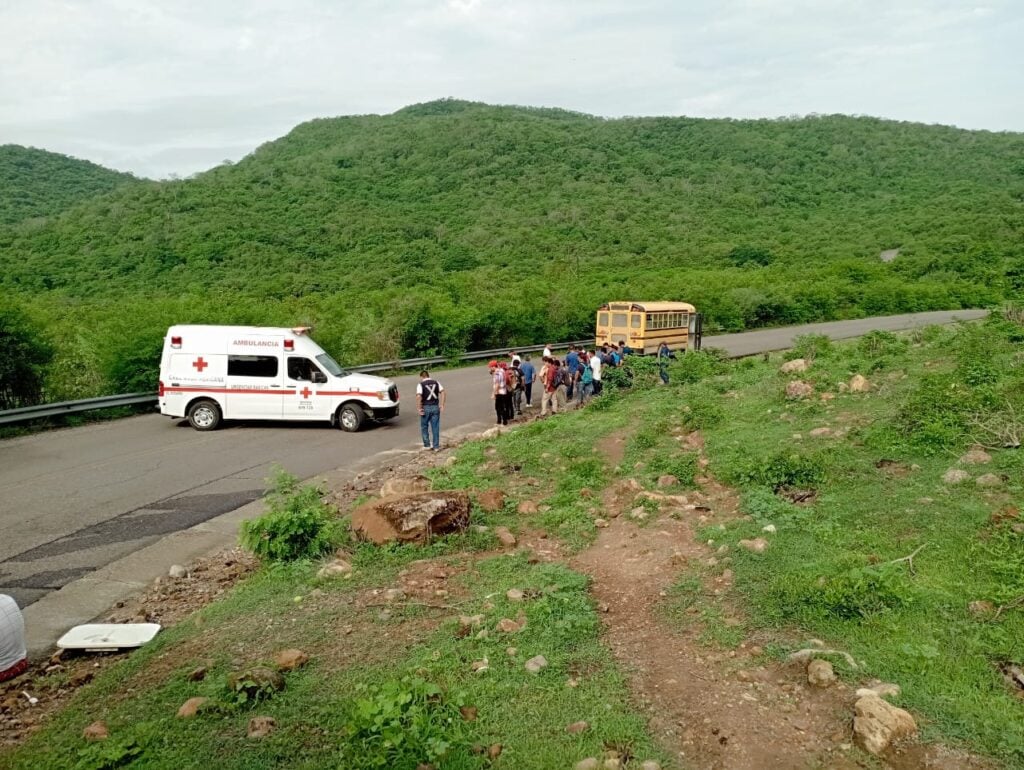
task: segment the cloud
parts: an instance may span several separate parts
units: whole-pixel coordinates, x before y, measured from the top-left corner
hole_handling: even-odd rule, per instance
[[[0,140],[71,153],[148,176],[191,173],[241,155],[310,117],[389,112],[408,104],[448,96],[491,102],[557,106],[605,116],[667,114],[743,117],[839,112],[1002,130],[1024,130],[1024,103],[1017,96],[1016,76],[1024,69],[1024,13],[1010,0],[996,0],[974,7],[950,0],[849,1],[843,0],[641,0],[617,2],[610,0],[394,0],[390,2],[313,0],[229,2],[225,0],[9,0],[0,7]]]

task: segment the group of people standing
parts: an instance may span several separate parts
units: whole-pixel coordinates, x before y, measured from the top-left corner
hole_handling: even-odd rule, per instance
[[[554,356],[549,345],[544,349],[539,370],[535,366],[529,354],[522,356],[511,350],[508,361],[491,361],[488,365],[492,381],[492,397],[494,401],[497,425],[506,425],[534,405],[534,386],[536,385],[540,400],[541,416],[565,410],[568,403],[574,401],[581,406],[590,398],[602,393],[602,373],[606,367],[620,367],[625,356],[633,353],[628,347],[610,343],[590,352],[571,344],[563,360]]]

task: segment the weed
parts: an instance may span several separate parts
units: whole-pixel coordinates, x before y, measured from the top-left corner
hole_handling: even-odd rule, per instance
[[[449,697],[436,685],[418,676],[406,676],[399,680],[391,680],[375,686],[357,685],[357,692],[361,694],[351,706],[346,723],[346,741],[343,751],[346,761],[345,766],[352,768],[381,768],[416,767],[426,763],[443,760],[452,748],[465,742],[459,708],[464,705],[460,696]]]
[[[725,373],[729,368],[729,363],[710,351],[687,352],[671,364],[669,369],[670,381],[679,383],[688,384],[696,383],[709,377]]]
[[[142,757],[144,750],[132,737],[116,736],[108,739],[90,744],[78,751],[78,760],[74,770],[113,770],[127,765]]]
[[[795,338],[792,349],[788,350],[784,355],[784,360],[792,360],[800,358],[812,361],[819,357],[827,357],[833,352],[833,342],[828,336],[820,334],[805,334]]]
[[[241,543],[264,561],[288,561],[319,556],[331,550],[335,542],[338,526],[333,512],[322,500],[322,490],[312,486],[299,487],[297,478],[279,469],[273,480],[273,489],[269,496],[267,513],[255,519],[244,521],[241,526]]]
[[[734,471],[733,476],[734,480],[744,486],[757,485],[777,491],[788,488],[815,488],[824,482],[826,476],[824,459],[818,455],[803,454],[798,452],[779,452],[766,458],[752,458],[742,467]]]

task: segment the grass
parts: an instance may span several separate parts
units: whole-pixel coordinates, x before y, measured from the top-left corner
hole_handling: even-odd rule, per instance
[[[1005,766],[1024,767],[1024,702],[1002,679],[999,664],[1024,664],[1024,608],[1012,603],[1024,594],[1024,535],[1019,531],[1024,459],[1021,449],[993,451],[991,463],[968,472],[1003,474],[1003,486],[945,485],[940,478],[970,444],[970,409],[994,408],[1023,381],[1020,328],[995,319],[979,328],[925,329],[903,337],[880,334],[839,346],[805,339],[787,357],[814,357],[810,371],[798,376],[816,385],[814,399],[786,401],[780,356],[720,363],[702,355],[673,365],[673,385],[605,396],[586,410],[531,424],[497,439],[464,445],[453,464],[432,471],[437,487],[478,490],[493,486],[507,493],[504,509],[487,513],[475,509],[470,530],[423,547],[352,545],[353,577],[321,584],[310,562],[268,568],[82,688],[69,707],[4,761],[13,768],[115,767],[126,761],[153,768],[217,764],[224,768],[414,767],[427,756],[440,768],[559,768],[612,748],[639,759],[654,757],[671,767],[630,702],[627,684],[603,643],[585,577],[559,564],[530,563],[529,552],[495,556],[494,525],[520,533],[543,527],[567,554],[591,544],[604,490],[628,477],[653,490],[660,474],[671,473],[680,481],[673,494],[701,482],[696,457],[678,438],[682,431],[701,428],[712,474],[736,490],[741,516],[698,533],[720,550],[717,568],[692,559],[662,602],[662,617],[712,648],[733,648],[754,633],[768,655],[784,656],[800,638],[820,638],[860,660],[859,670],[837,669],[852,682],[875,677],[902,685],[898,703],[915,711],[925,740],[939,740],[997,758]],[[178,706],[191,695],[221,698],[227,673],[294,645],[312,654],[310,666],[287,675],[287,689],[255,708],[215,709],[187,722],[173,717]],[[394,585],[426,558],[451,570],[449,610],[410,604],[382,607],[372,591]],[[971,401],[935,400],[934,376],[976,379]],[[262,742],[245,739],[246,725],[253,714],[274,716],[279,728]],[[106,719],[113,738],[101,745],[85,745],[80,730],[95,719]],[[873,382],[867,394],[843,393],[837,385],[860,372]],[[527,627],[511,635],[495,631],[496,621],[523,613]],[[604,455],[601,443],[614,436],[626,441],[621,462]],[[771,543],[764,554],[748,553],[738,541],[762,535]],[[705,585],[727,563],[735,578],[712,592]],[[526,673],[522,664],[540,653],[550,664],[537,675]],[[458,615],[485,615],[483,625],[462,632]],[[976,599],[1006,609],[975,615],[967,607]],[[205,681],[192,684],[185,675],[198,664],[210,668]],[[389,725],[399,725],[404,744],[386,747]],[[526,591],[528,601],[513,604],[504,597],[512,586]],[[541,506],[537,514],[518,514],[516,505],[529,499]],[[815,493],[799,505],[786,498],[795,488]],[[590,730],[570,736],[564,726],[581,719]],[[500,743],[496,760],[477,752]],[[476,708],[476,720],[462,719],[462,707]],[[840,435],[810,437],[821,426]],[[485,660],[488,670],[474,674],[472,663]]]

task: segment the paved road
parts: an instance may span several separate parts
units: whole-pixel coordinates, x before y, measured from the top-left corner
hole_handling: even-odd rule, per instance
[[[149,415],[0,441],[0,590],[15,596],[22,606],[166,535],[235,509],[259,497],[275,463],[303,479],[386,450],[418,444],[418,421],[412,407],[415,377],[397,378],[405,412],[394,421],[353,435],[323,426],[297,423],[235,423],[213,433],[197,433],[180,421]],[[896,316],[777,329],[706,338],[704,343],[740,355],[787,348],[795,336],[815,331],[839,338],[856,336],[873,329],[896,330],[983,316],[982,310]],[[443,424],[453,426],[490,418],[489,378],[483,365],[440,373],[439,378],[450,393]]]

